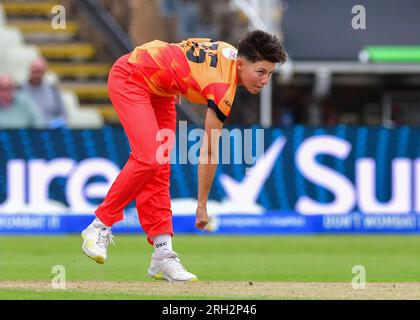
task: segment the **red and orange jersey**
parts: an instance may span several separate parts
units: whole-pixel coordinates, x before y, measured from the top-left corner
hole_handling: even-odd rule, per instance
[[[137,70],[153,93],[160,96],[168,96],[180,94],[184,96],[193,103],[206,104],[214,110],[222,122],[229,116],[236,90],[237,82],[237,75],[236,62],[237,50],[229,44],[221,41],[214,42],[209,39],[191,38],[180,43],[172,44],[156,40],[135,48],[129,58],[129,62],[139,66]]]

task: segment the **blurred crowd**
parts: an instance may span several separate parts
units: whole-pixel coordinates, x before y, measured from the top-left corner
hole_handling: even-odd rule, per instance
[[[358,125],[411,125],[418,126],[420,122],[420,94],[417,89],[418,77],[401,74],[390,77],[373,73],[356,76],[349,73],[332,78],[331,88],[322,97],[318,93],[313,75],[308,73],[295,74],[287,82],[280,76],[289,72],[285,67],[280,67],[280,72],[273,78],[272,97],[272,125],[285,127],[303,124],[313,126],[334,126],[339,124]],[[150,41],[149,36],[168,41],[178,41],[190,37],[208,37],[225,41],[235,45],[241,34],[248,28],[249,22],[247,17],[238,10],[233,10],[228,0],[150,0],[122,1],[100,0],[124,28],[136,45],[143,43],[136,38]],[[95,117],[88,117],[86,109],[74,111],[66,96],[61,95],[57,86],[47,81],[45,75],[48,68],[47,61],[40,57],[32,63],[28,80],[16,86],[9,75],[0,74],[0,129],[11,128],[47,128],[74,127],[75,122],[79,127],[90,126],[95,122],[99,128],[105,122],[97,109],[111,102],[99,100],[94,108]],[[239,86],[234,103],[240,107],[233,108],[231,117],[227,121],[228,125],[252,125],[260,121],[260,97],[251,95]],[[200,109],[189,105],[187,100],[183,100],[183,112],[189,111],[194,116],[204,116]],[[83,123],[80,111],[85,113]]]
[[[30,73],[27,81],[18,86],[14,85],[11,76],[6,74],[0,75],[0,129],[33,128],[46,128],[51,129],[63,127],[67,125],[65,107],[61,97],[59,89],[55,85],[47,83],[45,76],[48,66],[47,61],[43,58],[38,58],[30,65]]]

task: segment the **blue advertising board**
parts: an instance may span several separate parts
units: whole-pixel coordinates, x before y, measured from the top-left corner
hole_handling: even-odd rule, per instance
[[[217,233],[286,234],[335,233],[420,232],[420,128],[404,127],[396,128],[345,126],[315,128],[302,126],[264,129],[256,126],[251,128],[226,128],[222,135],[218,168],[209,197],[208,210],[212,218],[207,232]],[[0,234],[21,233],[54,233],[59,234],[80,232],[93,219],[93,213],[126,161],[131,150],[122,128],[107,126],[100,130],[0,130]],[[196,201],[198,152],[202,137],[202,129],[181,124],[175,136],[174,148],[171,155],[171,197],[175,232],[199,233],[193,225]],[[115,225],[114,230],[120,232],[142,232],[134,205],[127,206],[124,220]]]

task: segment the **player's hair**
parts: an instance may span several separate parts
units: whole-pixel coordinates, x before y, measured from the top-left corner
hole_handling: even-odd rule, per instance
[[[255,62],[266,60],[274,63],[278,63],[283,64],[287,59],[287,55],[279,40],[276,36],[261,30],[256,30],[247,33],[242,37],[238,44],[238,56],[241,56],[254,63]]]

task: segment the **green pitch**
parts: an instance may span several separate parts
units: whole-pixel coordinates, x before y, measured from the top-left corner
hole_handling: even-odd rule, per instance
[[[179,253],[181,260],[188,270],[198,275],[201,284],[217,282],[244,282],[252,284],[254,282],[336,282],[351,283],[353,277],[352,266],[361,265],[366,269],[366,281],[371,282],[415,282],[420,280],[420,236],[210,236],[183,236],[179,235],[174,238],[174,250]],[[141,292],[117,292],[96,290],[85,291],[74,288],[70,290],[59,290],[29,289],[18,285],[22,283],[40,281],[51,283],[53,277],[52,268],[59,265],[64,267],[67,282],[84,283],[82,281],[126,283],[134,282],[148,284],[159,282],[159,286],[172,286],[149,278],[147,274],[152,247],[146,243],[144,235],[120,235],[116,234],[116,246],[110,246],[108,261],[103,265],[99,265],[84,255],[81,250],[81,239],[77,236],[54,236],[46,237],[26,236],[0,237],[0,299],[152,299],[156,298],[167,299],[181,298],[186,299],[209,298],[206,294],[185,294],[181,296],[168,293],[157,294]],[[2,287],[1,283],[16,283],[16,287]],[[212,298],[225,298],[214,294]]]

